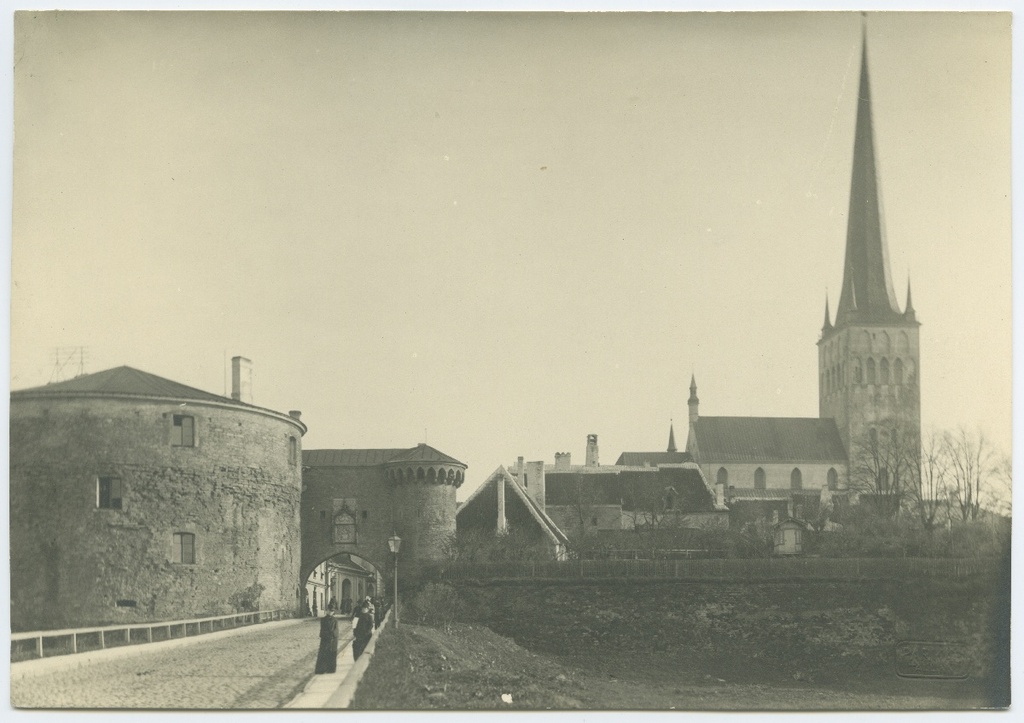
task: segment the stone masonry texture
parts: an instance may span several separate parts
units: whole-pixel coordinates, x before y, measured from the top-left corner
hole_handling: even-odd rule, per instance
[[[303,427],[287,416],[228,404],[94,397],[45,399],[11,398],[10,464],[12,630],[72,627],[210,616],[250,609],[295,609],[299,582],[301,466],[288,452],[291,438],[299,448]],[[113,477],[122,481],[122,509],[100,509],[97,500],[98,477]],[[190,415],[195,419],[195,446],[171,445],[174,414]],[[174,563],[174,533],[195,534],[195,564]]]

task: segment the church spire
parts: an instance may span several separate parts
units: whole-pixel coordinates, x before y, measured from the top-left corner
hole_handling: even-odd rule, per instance
[[[827,292],[826,294],[826,300],[824,320],[822,331],[824,333],[832,329],[831,319],[829,306],[829,302]]]
[[[674,430],[672,421],[670,419],[670,431],[667,451],[671,453],[677,452],[676,443],[674,437]]]
[[[907,288],[906,303],[904,313],[904,317],[911,321],[916,321],[916,315],[913,306],[911,291],[911,284],[908,277]]]
[[[866,31],[863,32],[862,53],[854,145],[853,163],[847,233],[845,274],[836,316],[836,327],[850,321],[895,321],[901,316],[897,306],[890,276],[886,243],[883,233],[871,113],[871,102],[867,55]],[[849,318],[855,313],[856,319]]]
[[[689,415],[689,422],[691,425],[695,423],[699,417],[699,399],[697,396],[697,387],[694,374],[691,375],[690,394],[688,401]]]

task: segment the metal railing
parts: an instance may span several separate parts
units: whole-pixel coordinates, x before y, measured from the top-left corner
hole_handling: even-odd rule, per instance
[[[44,640],[65,642],[55,653],[51,650],[50,655],[77,654],[80,650],[80,638],[96,636],[97,644],[88,647],[92,650],[154,642],[154,631],[166,632],[162,640],[177,639],[216,631],[291,617],[292,611],[279,609],[192,619],[51,630],[11,633],[11,654],[12,660],[38,659],[48,655]],[[27,641],[34,641],[34,655],[24,656],[29,647],[23,644]]]
[[[740,581],[786,579],[856,580],[869,579],[900,579],[908,577],[945,577],[962,578],[979,574],[995,573],[999,560],[984,558],[774,558],[746,559],[719,559],[527,561],[512,561],[488,563],[452,563],[436,568],[433,575],[442,580],[496,579],[569,579],[632,578],[694,580],[736,580]]]

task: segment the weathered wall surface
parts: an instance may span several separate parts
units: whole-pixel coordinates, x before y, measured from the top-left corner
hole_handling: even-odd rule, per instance
[[[383,466],[306,467],[303,478],[302,513],[302,579],[318,564],[333,555],[348,552],[366,559],[383,572],[391,569],[387,539],[396,532],[401,538],[400,565],[441,558],[451,537],[455,533],[456,491],[453,485],[414,481],[393,481],[385,478]],[[335,500],[350,500],[356,514],[356,541],[352,543],[336,543],[333,534]]]
[[[860,680],[895,675],[897,643],[904,640],[957,642],[964,654],[955,666],[974,677],[990,675],[1004,652],[1001,641],[1009,640],[1008,618],[999,620],[999,606],[1008,614],[1008,596],[1001,599],[991,577],[964,581],[917,580],[904,582],[695,583],[624,580],[584,583],[455,583],[468,620],[481,622],[535,651],[564,655],[633,657],[642,666],[668,666],[736,681],[746,679],[790,679],[843,680],[855,675]]]
[[[249,606],[295,608],[300,558],[299,539],[300,465],[289,456],[289,438],[301,449],[302,428],[285,417],[223,405],[93,398],[85,399],[12,399],[10,461],[12,627],[17,630],[166,619],[227,613]],[[99,509],[97,503],[97,478],[103,476],[119,478],[123,489],[122,509]],[[173,414],[193,415],[196,427],[195,447],[171,446]],[[196,535],[195,565],[173,563],[173,534],[186,531]]]

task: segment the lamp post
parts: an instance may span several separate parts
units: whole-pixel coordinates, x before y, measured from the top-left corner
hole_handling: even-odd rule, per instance
[[[393,580],[394,589],[393,594],[395,627],[398,627],[399,623],[398,583],[398,555],[402,540],[396,533],[388,539],[388,545],[391,552],[395,554],[394,575],[394,582]]]

